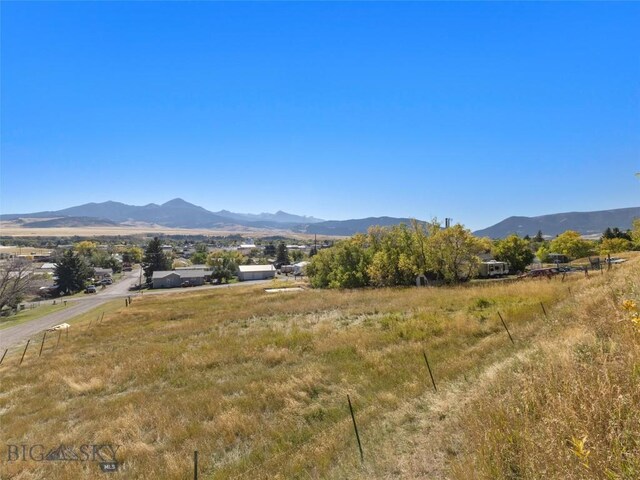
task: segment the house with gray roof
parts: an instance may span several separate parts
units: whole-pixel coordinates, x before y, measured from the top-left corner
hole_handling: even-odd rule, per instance
[[[184,282],[189,282],[189,285],[194,286],[203,285],[205,282],[205,277],[210,277],[212,271],[196,270],[176,270],[174,271],[154,271],[152,277],[152,282],[153,288],[170,288],[183,286]]]

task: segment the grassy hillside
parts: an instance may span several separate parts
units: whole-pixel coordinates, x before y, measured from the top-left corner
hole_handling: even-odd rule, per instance
[[[513,421],[521,389],[534,391],[546,372],[535,367],[546,345],[573,343],[573,331],[597,327],[591,313],[619,328],[627,327],[617,306],[624,289],[638,288],[637,262],[587,279],[580,274],[561,279],[499,282],[455,288],[391,289],[348,291],[309,291],[269,294],[257,287],[202,292],[173,297],[137,298],[131,306],[107,313],[103,322],[88,328],[89,316],[74,325],[68,341],[56,350],[48,344],[40,360],[33,354],[18,368],[19,354],[14,351],[0,367],[2,381],[0,433],[3,443],[48,444],[111,443],[121,445],[117,458],[124,464],[114,478],[182,479],[191,477],[193,450],[200,453],[200,478],[435,478],[474,471],[488,479],[510,467],[520,448],[531,445],[514,443],[522,426],[521,436],[528,438],[545,408],[542,400],[528,424]],[[93,479],[99,470],[93,462],[2,462],[2,478]],[[347,402],[348,394],[353,403],[364,450],[364,464],[360,462]],[[581,350],[591,363],[617,358],[594,348],[600,338],[593,333],[593,343]],[[427,352],[439,390],[434,392],[422,354]],[[494,450],[505,443],[514,446],[499,463]],[[512,345],[496,312],[501,312],[516,343]],[[501,438],[501,433],[512,421],[515,433]],[[618,355],[633,355],[615,346]],[[544,316],[540,302],[546,307],[549,318]]]
[[[525,356],[516,359],[510,372],[498,376],[459,419],[459,427],[464,429],[466,438],[465,449],[453,469],[455,478],[466,479],[470,470],[475,478],[486,479],[537,478],[588,479],[640,479],[640,309],[640,264],[637,260],[611,275],[593,277],[580,291],[573,302],[565,303],[555,314],[547,332]]]

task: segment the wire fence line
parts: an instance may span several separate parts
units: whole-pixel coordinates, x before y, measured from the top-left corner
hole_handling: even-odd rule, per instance
[[[304,439],[302,443],[279,447],[270,450],[267,443],[263,444],[260,453],[250,453],[243,459],[250,462],[252,454],[259,455],[263,453],[265,457],[262,461],[226,478],[237,479],[244,478],[280,461],[286,456],[303,455],[305,450],[320,442],[327,443],[326,437],[332,437],[332,447],[345,451],[351,447],[356,455],[356,438],[349,431],[352,418],[355,427],[355,418],[351,417],[345,400],[345,413],[343,417]],[[105,315],[104,310],[94,318],[90,318],[86,328],[73,329],[70,337],[69,328],[61,330],[45,330],[35,337],[28,340],[25,345],[15,345],[0,353],[0,366],[18,366],[26,359],[32,361],[42,356],[45,343],[48,347],[44,351],[45,355],[55,353],[67,343],[71,344],[74,338],[89,333],[100,324],[114,317]],[[418,371],[415,376],[424,379],[424,389],[416,396],[404,399],[400,405],[405,406],[419,397],[434,398],[438,393],[433,374],[437,371],[437,364],[430,366],[426,353],[422,351],[429,375],[423,374]],[[382,411],[382,405],[372,403],[374,397],[361,397],[370,399],[368,404],[354,403],[356,417],[361,425],[368,425],[374,417],[379,416]],[[540,302],[541,312],[537,313],[547,319],[552,315],[552,310],[548,309]],[[207,469],[200,458],[200,466],[205,466],[206,475],[215,476],[216,462]],[[501,314],[496,312],[512,343],[515,342]],[[278,438],[283,438],[284,434],[276,432],[268,423],[263,426]],[[194,453],[194,479],[198,474],[198,454]],[[310,476],[312,476],[302,462],[299,468]],[[429,377],[435,391],[429,393]],[[126,308],[132,303],[129,296],[125,301]],[[37,356],[33,350],[39,344],[39,352]],[[20,364],[14,359],[21,354]],[[367,442],[365,433],[363,444],[366,448]],[[229,465],[218,465],[225,469]],[[422,362],[422,356],[415,360]],[[362,445],[359,451],[362,459]],[[26,356],[28,350],[30,355]]]

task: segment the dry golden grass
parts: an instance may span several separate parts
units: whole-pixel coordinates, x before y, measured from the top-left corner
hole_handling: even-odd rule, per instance
[[[452,288],[414,288],[347,291],[306,291],[271,295],[256,287],[193,292],[177,297],[135,299],[132,306],[109,313],[102,324],[76,329],[62,349],[45,351],[41,360],[31,357],[18,369],[14,357],[0,367],[3,388],[0,399],[3,416],[0,432],[3,442],[56,444],[109,443],[121,445],[117,458],[124,463],[115,478],[181,479],[190,477],[193,450],[200,452],[201,478],[383,478],[441,476],[462,448],[447,453],[450,446],[465,441],[453,431],[452,410],[464,414],[480,389],[513,363],[523,362],[547,331],[555,328],[559,313],[575,311],[579,299],[565,300],[570,287],[576,293],[592,283],[603,283],[619,270],[597,279],[574,275],[561,279],[494,283]],[[64,479],[95,478],[98,466],[91,464],[26,461],[1,464],[3,478]],[[353,400],[365,452],[365,464],[360,465],[345,395]],[[425,348],[438,383],[439,393],[434,394],[421,353]],[[501,311],[517,344],[511,345],[496,313]],[[551,314],[551,321],[542,315],[541,300]],[[424,465],[427,457],[435,465]],[[87,325],[89,316],[78,325]]]
[[[267,229],[237,226],[228,228],[196,229],[173,228],[155,225],[109,226],[81,227],[53,227],[43,228],[24,226],[19,226],[12,222],[1,222],[0,227],[3,236],[10,237],[71,237],[75,236],[88,237],[93,237],[123,235],[123,236],[148,234],[155,235],[200,235],[223,236],[240,234],[258,238],[276,235],[280,235],[290,238],[296,238],[309,240],[314,238],[314,235],[302,233],[281,229]],[[328,235],[316,236],[320,240],[342,238]]]
[[[632,321],[632,312],[622,309],[624,299],[640,301],[640,271],[637,259],[609,276],[594,276],[572,303],[568,303],[555,314],[553,324],[530,355],[514,364],[514,369],[501,375],[488,389],[485,396],[470,404],[469,414],[461,416],[459,424],[465,431],[464,453],[454,466],[454,477],[462,479],[475,478],[486,479],[537,478],[579,479],[640,479],[640,331]]]

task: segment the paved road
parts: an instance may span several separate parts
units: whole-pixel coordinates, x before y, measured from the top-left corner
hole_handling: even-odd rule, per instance
[[[52,313],[31,321],[0,330],[0,356],[5,349],[25,341],[29,338],[55,325],[66,322],[72,318],[86,312],[114,299],[139,296],[140,293],[129,292],[129,287],[138,283],[140,273],[139,269],[131,272],[126,272],[121,280],[95,294],[67,299],[67,308]],[[228,288],[258,284],[269,282],[269,280],[261,280],[223,285],[209,285],[197,287],[174,289],[145,291],[143,296],[156,295],[178,294],[196,291],[220,288]]]

